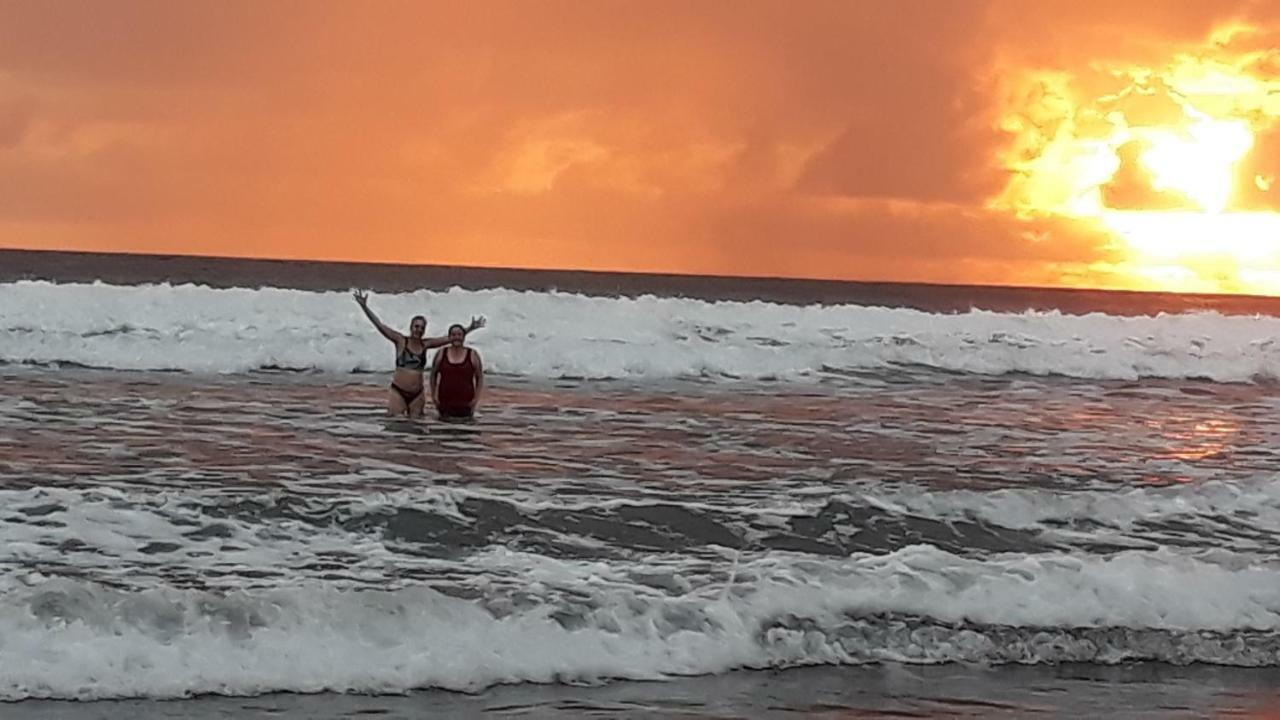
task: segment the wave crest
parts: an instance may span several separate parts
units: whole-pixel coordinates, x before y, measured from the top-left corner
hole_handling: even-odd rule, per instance
[[[878,662],[1111,663],[1139,660],[1250,666],[1280,665],[1280,602],[1276,567],[1229,567],[1167,552],[1124,552],[1108,558],[1056,554],[969,560],[923,545],[883,555],[855,555],[845,560],[823,562],[777,553],[736,566],[727,582],[685,591],[661,591],[630,583],[598,563],[570,562],[494,549],[471,560],[502,578],[499,566],[524,568],[518,594],[459,598],[421,586],[361,590],[320,583],[217,593],[169,587],[130,592],[77,580],[28,578],[28,586],[9,590],[0,611],[0,698],[176,697],[210,693],[249,695],[279,691],[397,692],[428,687],[474,691],[497,683],[649,679],[751,668]]]
[[[915,310],[857,306],[801,306],[756,302],[713,302],[675,298],[603,298],[552,292],[448,290],[375,297],[372,305],[394,327],[416,313],[427,314],[433,332],[474,315],[486,315],[491,323],[474,338],[492,372],[536,378],[679,378],[803,380],[862,371],[915,368],[988,375],[1022,373],[1096,379],[1191,378],[1243,383],[1280,376],[1280,318],[1224,315],[1212,312],[1137,317],[1064,315],[1056,312],[932,314]],[[0,285],[0,361],[202,373],[232,373],[279,368],[337,373],[383,371],[391,368],[390,347],[371,328],[345,293],[273,289],[218,289],[189,285],[120,286],[22,281]]]

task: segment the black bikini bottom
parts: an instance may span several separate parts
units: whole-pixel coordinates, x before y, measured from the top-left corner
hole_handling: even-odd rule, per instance
[[[410,405],[423,395],[423,390],[420,389],[416,392],[410,392],[401,388],[393,382],[389,386],[400,395],[405,402],[406,406]]]

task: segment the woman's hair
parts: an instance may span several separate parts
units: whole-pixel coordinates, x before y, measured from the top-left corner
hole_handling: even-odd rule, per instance
[[[460,324],[454,324],[449,326],[448,333],[451,334],[456,329],[464,333],[465,336],[466,331],[465,327]]]
[[[421,315],[414,315],[410,321],[410,325],[418,321],[422,321],[423,324],[426,325],[426,320],[425,316]]]

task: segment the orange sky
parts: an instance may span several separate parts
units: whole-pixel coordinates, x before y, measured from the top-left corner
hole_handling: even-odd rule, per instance
[[[749,2],[321,2],[317,0],[54,3],[0,0],[0,247],[99,250],[835,278],[1280,292],[1280,231],[1270,184],[1280,164],[1279,103],[1280,55],[1269,50],[1280,37],[1280,3],[1219,0],[942,0]],[[1204,110],[1223,145],[1177,145]],[[1162,187],[1160,171],[1194,185]],[[1222,240],[1246,225],[1238,247]]]

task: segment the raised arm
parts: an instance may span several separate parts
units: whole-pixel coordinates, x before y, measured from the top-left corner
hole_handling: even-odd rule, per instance
[[[368,299],[368,295],[366,291],[358,290],[352,293],[355,300],[367,317],[384,337],[398,345],[404,341],[404,336],[388,326],[379,319],[367,305]]]
[[[450,341],[447,335],[428,338],[424,338],[424,346],[428,349],[432,349],[442,347],[449,344]],[[482,316],[478,317],[473,317],[469,326],[465,328],[465,332],[468,336],[472,331],[486,326],[486,319]]]

